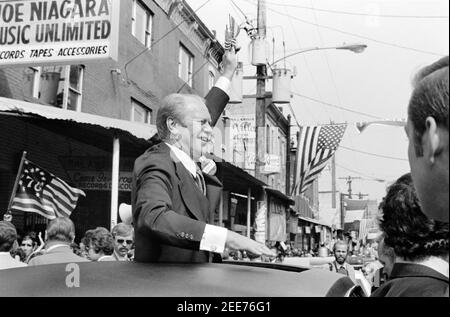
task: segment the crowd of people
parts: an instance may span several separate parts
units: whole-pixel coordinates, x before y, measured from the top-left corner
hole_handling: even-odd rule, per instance
[[[152,140],[153,146],[136,160],[133,171],[132,200],[134,227],[120,224],[110,231],[105,228],[97,228],[86,232],[79,245],[74,245],[75,231],[73,222],[67,218],[56,218],[48,224],[45,240],[37,243],[31,234],[23,238],[19,247],[16,230],[10,222],[0,221],[0,261],[2,268],[65,262],[134,260],[140,262],[216,262],[224,257],[243,260],[282,261],[284,256],[314,256],[300,251],[261,243],[220,226],[210,225],[210,216],[219,204],[222,185],[213,172],[212,163],[202,155],[209,153],[212,140],[212,129],[229,100],[227,93],[237,63],[233,46],[224,55],[224,72],[204,100],[195,95],[173,94],[164,99],[156,117],[158,133]],[[449,257],[448,252],[449,178],[449,57],[447,56],[420,71],[414,81],[413,93],[409,104],[406,131],[409,141],[408,156],[412,173],[401,177],[387,190],[387,194],[380,206],[380,226],[383,236],[378,249],[378,260],[384,264],[388,280],[374,292],[372,296],[448,296]],[[334,261],[329,269],[351,277],[351,267],[346,262],[349,250],[354,253],[360,250],[350,250],[347,241],[336,241],[333,246]]]
[[[38,244],[36,240],[36,235],[33,231],[22,238],[18,237],[16,229],[12,223],[7,221],[0,221],[0,269],[28,266],[62,263],[72,263],[94,261],[132,261],[134,257],[134,230],[132,226],[124,223],[118,223],[110,232],[107,228],[99,227],[86,231],[85,235],[80,239],[80,244],[75,243],[75,227],[73,221],[65,217],[62,217],[51,220],[48,224],[45,234],[45,242],[40,232],[38,235],[40,243]]]

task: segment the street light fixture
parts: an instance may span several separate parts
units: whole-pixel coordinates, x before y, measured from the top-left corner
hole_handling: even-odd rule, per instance
[[[319,50],[334,49],[349,50],[355,53],[362,53],[367,47],[367,45],[363,44],[356,43],[354,44],[344,44],[340,46],[326,47],[314,47],[303,49],[299,51],[295,52],[277,60],[270,65],[271,67],[277,63],[287,58],[303,53],[311,51]]]

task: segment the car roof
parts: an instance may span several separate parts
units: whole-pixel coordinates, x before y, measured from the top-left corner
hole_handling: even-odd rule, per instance
[[[0,296],[50,296],[54,297],[79,296],[95,297],[100,296],[114,296],[187,297],[309,297],[344,296],[354,285],[350,279],[346,276],[325,270],[313,269],[300,272],[258,267],[250,265],[216,264],[212,263],[200,264],[174,264],[152,263],[112,262],[89,262],[77,264],[79,268],[79,287],[68,287],[66,283],[72,277],[73,267],[66,264],[58,264],[37,266],[4,270],[0,270]]]

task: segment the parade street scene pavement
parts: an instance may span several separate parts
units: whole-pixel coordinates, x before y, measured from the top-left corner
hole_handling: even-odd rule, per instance
[[[225,312],[281,313],[281,307],[290,307],[298,297],[449,297],[449,1],[315,0],[0,0],[0,297],[155,297],[167,300],[149,302],[152,307],[166,307],[168,312],[192,312],[203,315]]]

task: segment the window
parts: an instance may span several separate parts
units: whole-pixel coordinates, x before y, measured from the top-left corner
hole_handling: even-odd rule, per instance
[[[25,84],[25,95],[28,97],[37,98],[41,103],[51,105],[68,110],[81,111],[82,96],[83,78],[84,68],[80,65],[68,65],[66,66],[56,66],[30,67],[25,70],[24,78]]]
[[[83,66],[79,65],[68,65],[60,68],[61,72],[59,83],[57,99],[57,105],[64,109],[76,111],[80,112],[81,110],[82,93],[83,79],[84,70]]]
[[[39,98],[40,82],[41,71],[41,67],[29,67],[25,70],[24,74],[24,78],[25,84],[24,83],[25,90],[24,94],[28,97],[37,98],[35,99]]]
[[[132,35],[134,36],[143,44],[148,48],[152,47],[151,46],[151,39],[152,25],[153,15],[149,9],[139,0],[133,0],[132,26]]]
[[[145,105],[133,99],[131,100],[132,108],[131,117],[131,121],[138,122],[146,124],[151,124],[152,110],[148,108]]]
[[[193,66],[193,62],[194,58],[192,54],[183,46],[180,46],[179,59],[179,77],[190,86],[192,87],[193,81],[192,82]]]

